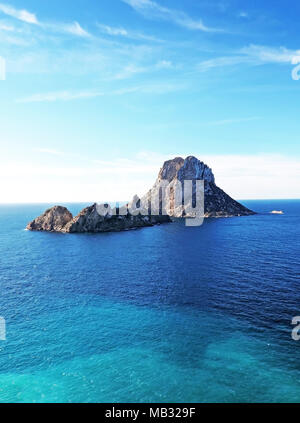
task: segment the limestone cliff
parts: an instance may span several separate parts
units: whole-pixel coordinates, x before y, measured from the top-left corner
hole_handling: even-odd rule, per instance
[[[189,181],[204,180],[204,217],[222,217],[245,216],[256,214],[255,213],[233,199],[216,185],[214,175],[211,169],[204,163],[193,156],[189,156],[185,160],[180,157],[165,162],[159,173],[157,180],[152,188],[143,199],[144,202],[152,196],[158,196],[158,192],[161,188],[161,180],[167,180],[171,185],[178,181],[184,186],[185,181]],[[173,217],[182,217],[182,212],[180,208],[174,208],[170,214]],[[172,199],[170,196],[170,191],[166,186],[165,191],[166,198],[169,196],[169,201],[172,205]],[[190,217],[186,213],[184,217]],[[173,192],[173,197],[176,195]]]

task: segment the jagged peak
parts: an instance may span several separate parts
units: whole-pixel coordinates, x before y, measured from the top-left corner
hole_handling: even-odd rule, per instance
[[[181,157],[177,157],[175,158],[164,162],[163,166],[160,171],[159,174],[159,179],[167,180],[171,181],[176,177],[177,173],[184,164],[185,160]]]
[[[177,157],[171,160],[166,161],[160,171],[158,178],[161,180],[169,180],[170,182],[176,178],[180,180],[197,179],[204,180],[210,183],[215,183],[214,175],[211,169],[206,164],[195,157],[191,155],[184,159],[181,157]]]

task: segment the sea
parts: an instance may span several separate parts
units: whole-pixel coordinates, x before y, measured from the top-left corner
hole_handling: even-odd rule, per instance
[[[34,233],[25,230],[26,224],[54,204],[0,205],[0,315],[5,322],[6,340],[0,340],[0,402],[37,403],[101,403],[105,402],[128,403],[231,403],[300,402],[300,342],[292,338],[292,319],[300,314],[300,200],[244,201],[245,205],[259,213],[248,217],[206,219],[201,227],[187,227],[180,221],[164,225],[119,233],[85,234]],[[83,208],[83,204],[65,204],[74,214]],[[284,215],[269,214],[273,210],[284,210]]]

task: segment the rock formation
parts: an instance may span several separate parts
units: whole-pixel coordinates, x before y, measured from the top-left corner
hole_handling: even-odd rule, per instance
[[[158,197],[158,192],[161,188],[161,181],[166,180],[170,183],[170,186],[176,186],[178,180],[184,188],[185,181],[193,181],[194,185],[196,180],[204,180],[204,217],[222,217],[245,216],[256,214],[255,213],[233,199],[216,185],[214,175],[211,169],[205,164],[193,156],[189,156],[185,160],[180,157],[165,162],[159,173],[157,180],[152,188],[143,199],[145,203],[151,196]],[[186,214],[182,215],[182,211],[180,207],[174,207],[169,214],[173,217],[194,217],[193,214]],[[172,206],[172,195],[170,195],[170,189],[167,186],[164,191],[168,201]],[[173,193],[173,198],[177,195]]]
[[[56,206],[50,209],[27,225],[27,229],[33,231],[43,231],[69,233],[92,233],[121,231],[153,226],[159,224],[172,222],[169,216],[144,216],[140,215],[134,216],[126,211],[122,210],[123,215],[115,214],[117,213],[115,209],[108,213],[104,216],[98,213],[97,208],[98,208],[97,203],[82,210],[74,219],[72,215],[65,207]]]
[[[99,214],[97,203],[82,210],[76,217],[66,224],[62,231],[70,233],[99,232],[103,232],[120,231],[152,226],[158,224],[171,222],[170,216],[152,216],[148,215],[144,216],[140,215],[135,216],[126,211],[127,206],[124,206],[121,210],[122,214],[115,209],[108,211],[106,215]],[[105,207],[105,204],[99,207]]]
[[[193,213],[188,213],[182,209],[182,205],[178,205],[178,196],[183,194],[176,191],[179,184],[184,188],[185,181],[192,181],[193,192],[188,205],[191,209],[195,202],[195,188],[197,180],[204,181],[204,208],[203,213],[204,217],[220,217],[249,216],[255,213],[233,199],[216,185],[214,174],[210,168],[192,155],[184,159],[180,157],[165,162],[152,189],[140,200],[136,195],[131,202],[119,209],[112,209],[107,205],[99,205],[95,204],[84,209],[75,217],[64,207],[56,206],[50,209],[27,225],[27,229],[33,231],[44,231],[70,233],[101,232],[122,231],[171,222],[171,218],[190,217],[196,217]],[[167,215],[162,215],[162,194],[170,205]],[[158,199],[157,208],[158,212],[154,213],[150,206],[152,197]],[[99,214],[99,206],[103,212]]]
[[[47,210],[40,216],[31,222],[27,225],[27,229],[33,231],[40,231],[59,232],[63,231],[63,230],[68,223],[72,221],[73,217],[71,213],[69,212],[67,208],[60,206],[56,206]]]

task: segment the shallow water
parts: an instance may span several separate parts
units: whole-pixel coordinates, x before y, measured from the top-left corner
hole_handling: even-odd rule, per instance
[[[251,201],[244,204],[261,213],[255,216],[225,219],[207,219],[203,226],[186,228],[181,222],[122,233],[100,234],[57,234],[24,232],[26,224],[46,209],[46,205],[0,206],[0,315],[6,319],[7,341],[0,341],[0,402],[300,402],[300,343],[291,339],[291,318],[300,314],[299,266],[300,228],[300,201]],[[283,216],[268,214],[273,209],[286,211]],[[81,205],[68,205],[74,213],[82,209]]]

